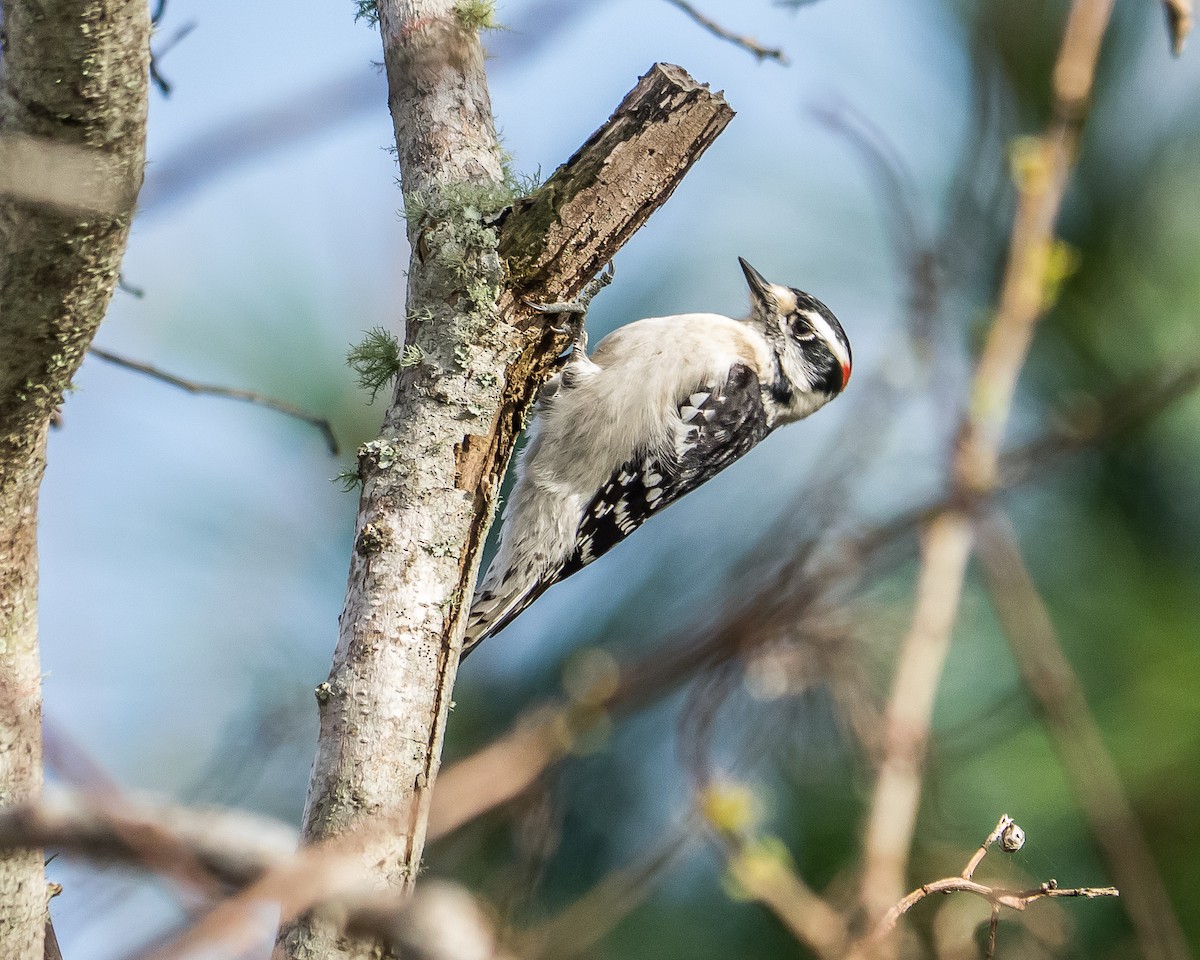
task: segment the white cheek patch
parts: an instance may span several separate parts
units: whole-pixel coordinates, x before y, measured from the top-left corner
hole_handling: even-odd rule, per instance
[[[818,335],[822,337],[833,356],[839,361],[843,368],[850,367],[850,359],[845,346],[828,322],[818,312],[806,310],[802,313],[809,321]]]

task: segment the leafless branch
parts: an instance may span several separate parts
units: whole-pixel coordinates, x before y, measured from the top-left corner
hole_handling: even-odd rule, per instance
[[[0,848],[50,847],[97,859],[131,863],[168,876],[197,862],[222,882],[239,888],[292,860],[297,840],[295,829],[281,822],[235,809],[198,809],[160,804],[101,801],[83,794],[57,793],[35,804],[0,810]],[[496,951],[494,928],[474,899],[457,885],[433,882],[422,885],[415,896],[381,895],[364,887],[318,903],[338,910],[348,931],[378,936],[404,953],[432,960],[504,960]],[[176,861],[181,852],[187,863]]]
[[[519,953],[524,957],[566,960],[591,950],[599,940],[621,920],[644,901],[656,881],[677,861],[692,839],[692,833],[682,831],[662,843],[642,861],[629,867],[613,871],[581,897],[547,921],[518,935]]]
[[[712,784],[699,797],[699,806],[713,831],[731,878],[747,894],[772,912],[797,940],[807,946],[822,960],[839,960],[844,957],[849,939],[849,929],[843,916],[811,888],[796,871],[783,845],[773,838],[759,836],[757,832],[756,799],[745,785],[725,782]]]
[[[752,38],[732,32],[698,10],[686,0],[667,0],[665,1],[678,8],[700,26],[716,36],[748,51],[759,61],[771,59],[786,66],[789,62],[782,49],[764,47]]]
[[[328,419],[314,415],[292,404],[253,391],[198,382],[172,374],[146,362],[131,359],[92,345],[88,353],[104,361],[145,375],[183,390],[189,393],[222,397],[264,407],[305,422],[317,428],[322,434],[332,455],[339,454],[339,447],[331,425]]]
[[[41,802],[0,810],[0,847],[48,847],[64,849],[96,859],[136,863],[156,873],[196,879],[194,867],[200,864],[208,877],[234,887],[242,887],[270,867],[285,862],[295,852],[296,830],[280,822],[246,812],[221,809],[198,809],[145,802],[134,803],[125,798],[116,803],[83,794],[48,793]]]
[[[162,74],[160,68],[162,58],[174,47],[191,33],[196,27],[196,21],[189,21],[176,30],[169,38],[152,47],[150,61],[150,78],[164,98],[170,95],[172,87]],[[154,20],[156,26],[158,21]]]
[[[989,933],[989,952],[994,954],[996,918],[1000,909],[1005,908],[1021,911],[1039,900],[1051,898],[1083,898],[1118,897],[1121,893],[1114,887],[1061,888],[1055,880],[1046,881],[1035,888],[1024,890],[1009,890],[978,883],[972,879],[974,872],[990,847],[999,841],[1003,850],[1010,852],[1020,849],[1024,842],[1024,834],[1011,818],[1005,814],[958,876],[944,878],[921,886],[895,903],[879,921],[871,933],[871,939],[877,943],[893,932],[900,919],[919,902],[934,893],[964,892],[982,898],[994,907]]]

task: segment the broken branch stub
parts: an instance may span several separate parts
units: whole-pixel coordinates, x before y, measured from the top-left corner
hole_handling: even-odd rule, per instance
[[[524,296],[534,300],[569,300],[607,263],[651,214],[666,201],[687,172],[735,115],[720,92],[714,93],[679,66],[658,62],[646,73],[609,118],[536,192],[514,203],[501,224],[500,253],[510,276],[500,307],[508,313]]]

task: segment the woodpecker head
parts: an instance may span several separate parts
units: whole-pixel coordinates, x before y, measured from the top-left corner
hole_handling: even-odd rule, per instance
[[[852,356],[849,341],[838,320],[822,302],[800,290],[770,283],[740,256],[739,261],[750,288],[752,308],[750,322],[758,326],[776,353],[781,373],[791,387],[823,396],[820,402],[799,413],[801,417],[843,391],[851,376]]]

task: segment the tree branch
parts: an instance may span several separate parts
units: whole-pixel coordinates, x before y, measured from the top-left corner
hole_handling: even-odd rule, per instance
[[[264,407],[305,422],[317,428],[321,433],[332,455],[336,456],[339,452],[338,444],[328,419],[314,415],[292,404],[253,391],[198,382],[172,374],[146,362],[134,360],[92,345],[89,349],[90,354],[104,361],[147,376],[190,393],[222,397]]]
[[[772,59],[783,65],[788,65],[789,61],[782,49],[764,47],[751,37],[734,33],[702,13],[686,0],[667,0],[667,2],[679,9],[701,27],[721,39],[728,41],[752,54],[760,62],[765,59]]]
[[[889,909],[871,932],[870,939],[878,942],[889,936],[895,929],[901,917],[929,895],[936,893],[946,894],[958,892],[968,893],[985,900],[994,907],[989,928],[989,952],[994,954],[997,919],[1000,908],[1022,911],[1039,900],[1054,898],[1097,898],[1120,897],[1119,891],[1113,887],[1060,888],[1055,880],[1049,880],[1032,889],[1017,891],[994,887],[979,883],[972,879],[975,870],[991,846],[1000,840],[1002,850],[1010,853],[1019,850],[1024,844],[1024,832],[1005,814],[958,877],[949,877],[924,884],[901,899]]]
[[[143,170],[150,24],[145,3],[138,0],[63,0],[49,5],[29,0],[0,0],[4,39],[0,87],[0,145],[53,160],[32,187],[29,178],[0,193],[0,801],[16,803],[34,800],[41,790],[40,679],[36,614],[37,592],[36,516],[48,425],[106,309],[114,287]],[[15,960],[42,960],[47,908],[41,853],[31,850],[0,857],[0,955]]]

